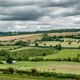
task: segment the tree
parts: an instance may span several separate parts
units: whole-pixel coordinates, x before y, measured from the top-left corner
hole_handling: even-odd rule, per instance
[[[46,44],[46,43],[43,44],[45,48]]]
[[[35,47],[38,47],[39,45],[36,41],[35,43]]]
[[[16,73],[16,69],[9,67],[11,68],[7,68],[9,69],[7,70],[9,74],[13,74]]]
[[[0,56],[9,56],[9,54],[10,52],[2,49],[1,51],[0,49]]]
[[[43,56],[46,56],[46,53],[43,53]]]
[[[41,40],[44,41],[49,41],[50,38],[47,33],[44,33]]]
[[[31,71],[32,75],[36,75],[37,74],[37,70],[35,69],[31,69]]]
[[[26,42],[22,41],[18,41],[14,44],[17,45],[26,46],[27,45]]]
[[[61,44],[57,44],[59,45],[54,46],[57,50],[61,50],[62,48]]]
[[[69,41],[68,44],[71,45],[72,41]]]
[[[14,58],[10,57],[5,61],[10,64],[11,64],[13,60],[13,59]]]

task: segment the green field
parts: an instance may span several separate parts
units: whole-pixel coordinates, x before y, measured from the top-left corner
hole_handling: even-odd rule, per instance
[[[59,51],[56,50],[52,48],[38,48],[32,47],[34,48],[29,48],[25,47],[27,48],[23,47],[25,48],[15,49],[17,50],[12,50],[13,54],[11,55],[15,56],[20,57],[18,56],[23,56],[23,58],[25,54],[25,58],[27,56],[30,58],[41,57],[45,59],[50,59],[63,58],[61,59],[66,58],[70,58],[68,57],[73,58],[77,57],[77,55],[80,55],[80,50],[78,49],[63,49]],[[43,55],[45,52],[45,56]],[[22,55],[22,53],[23,53],[23,54]]]
[[[77,57],[78,54],[80,54],[80,50],[78,49],[64,49],[59,52],[55,54],[49,55],[43,58],[47,59],[45,58],[50,59],[53,58],[51,59],[60,58],[66,58],[71,57],[72,58]]]
[[[23,55],[27,54],[26,55],[34,57],[35,56],[43,56],[43,53],[46,53],[46,56],[43,58],[54,58],[59,57],[63,58],[72,57],[72,58],[77,56],[77,54],[80,54],[80,50],[78,49],[63,49],[60,51],[58,51],[52,48],[46,48],[32,47],[25,47],[17,48],[20,46],[0,46],[0,50],[4,49],[5,50],[9,50],[14,54],[12,55],[16,54],[19,55],[17,54]],[[23,53],[24,54],[22,54],[22,53]]]
[[[62,62],[53,61],[43,61],[37,62],[23,61],[19,61],[21,62],[17,62],[16,64],[0,64],[0,69],[6,69],[10,67],[13,67],[19,70],[27,70],[34,69],[32,68],[39,70],[37,71],[46,72],[51,72],[64,73],[68,73],[80,75],[80,63],[74,62],[67,62],[61,61]]]
[[[20,46],[0,46],[0,50],[5,49],[3,50],[8,50],[13,49],[11,50],[16,49]]]
[[[45,77],[39,76],[41,77],[37,76],[39,77],[35,76],[31,76],[23,75],[6,75],[0,74],[0,80],[76,80],[74,79],[63,79],[50,77]]]

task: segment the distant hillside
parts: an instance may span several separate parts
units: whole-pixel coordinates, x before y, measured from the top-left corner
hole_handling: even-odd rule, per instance
[[[30,33],[26,34],[28,33],[22,34],[18,34],[8,35],[10,36],[6,35],[8,36],[3,35],[5,36],[0,36],[0,41],[11,40],[20,40],[24,41],[31,40],[31,41],[40,40],[45,32],[41,32],[42,33],[35,33],[31,34],[33,33],[29,34]],[[73,35],[80,35],[80,32],[78,31],[74,31],[76,32],[46,32],[49,36],[56,36],[54,35],[59,36]]]
[[[60,29],[58,30],[54,30],[42,31],[29,32],[0,32],[0,36],[12,36],[19,35],[30,34],[43,33],[47,32],[48,33],[55,33],[59,32],[57,33],[68,32],[76,32],[80,31],[80,29]]]

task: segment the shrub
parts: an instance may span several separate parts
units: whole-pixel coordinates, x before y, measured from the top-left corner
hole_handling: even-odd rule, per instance
[[[10,67],[10,68],[7,69],[7,72],[10,74],[15,74],[16,73],[16,69]]]
[[[0,64],[4,64],[1,60],[0,63]]]
[[[0,49],[0,56],[9,56],[9,54],[10,52],[2,49],[1,51]]]
[[[46,53],[43,53],[43,56],[46,56]]]
[[[35,43],[35,47],[38,47],[39,45],[36,41]]]
[[[31,61],[43,61],[43,58],[33,58],[35,59],[31,59]]]
[[[18,41],[14,44],[17,45],[26,46],[27,45],[26,42],[22,41]]]
[[[9,57],[6,61],[7,63],[11,64],[13,59],[14,58]]]
[[[31,73],[32,75],[36,75],[37,74],[37,70],[35,69],[31,69]]]
[[[59,50],[63,49],[62,48],[61,44],[57,44],[59,45],[54,46],[55,49]]]

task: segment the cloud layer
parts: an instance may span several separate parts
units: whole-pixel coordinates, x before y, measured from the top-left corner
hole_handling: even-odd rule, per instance
[[[80,0],[0,0],[0,31],[28,31],[43,30],[54,29],[71,28],[80,28]]]

